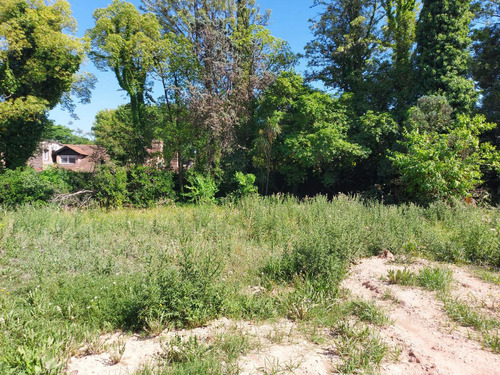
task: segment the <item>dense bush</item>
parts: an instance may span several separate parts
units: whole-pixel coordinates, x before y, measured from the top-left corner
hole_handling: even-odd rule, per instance
[[[11,206],[27,203],[47,203],[56,193],[67,192],[70,188],[65,175],[58,170],[54,169],[50,169],[42,172],[37,172],[31,168],[20,168],[15,170],[6,170],[0,177],[0,204]]]
[[[218,191],[218,186],[216,182],[210,175],[206,175],[192,171],[187,177],[188,184],[185,189],[190,190],[183,195],[191,202],[198,203],[215,203],[215,196]]]
[[[108,165],[100,165],[96,170],[92,182],[92,187],[95,192],[95,198],[100,205],[107,207],[121,207],[124,203],[128,202],[127,185],[127,170],[123,167],[110,164]]]
[[[174,199],[174,184],[171,173],[165,170],[146,166],[137,165],[137,166],[130,166],[128,173],[127,190],[130,203],[142,207],[149,207],[162,200],[169,200]]]

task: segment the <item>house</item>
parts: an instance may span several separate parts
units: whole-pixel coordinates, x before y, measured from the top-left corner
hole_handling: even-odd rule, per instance
[[[57,141],[45,140],[40,143],[38,148],[34,155],[28,160],[28,165],[38,171],[42,171],[51,167],[58,167],[70,170],[82,172],[93,172],[96,165],[104,163],[110,160],[110,158],[106,151],[102,146],[90,145],[77,145],[63,144]],[[145,162],[146,165],[157,167],[164,167],[165,163],[163,154],[164,148],[163,140],[153,140],[150,148],[146,149],[148,155]],[[170,161],[170,169],[176,172],[179,170],[179,161],[176,155]]]
[[[99,146],[93,145],[68,145],[62,144],[56,141],[42,141],[37,151],[33,157],[28,161],[28,165],[38,171],[41,171],[55,166],[70,170],[81,172],[93,172],[95,165],[102,164],[110,159],[105,149]]]

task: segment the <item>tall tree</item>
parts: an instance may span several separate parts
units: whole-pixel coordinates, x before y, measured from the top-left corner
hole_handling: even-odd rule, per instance
[[[470,53],[471,41],[469,34],[472,15],[470,4],[471,0],[423,0],[423,5],[417,25],[416,36],[417,43],[416,62],[420,95],[440,94],[445,96],[453,108],[459,113],[470,113],[474,109],[478,96],[470,75]]]
[[[287,44],[283,41],[273,37],[265,27],[268,18],[268,14],[261,14],[254,0],[188,0],[181,2],[173,0],[143,0],[145,8],[157,14],[162,24],[165,34],[171,34],[173,43],[170,50],[178,52],[163,69],[164,85],[168,92],[164,97],[170,99],[172,109],[187,108],[190,115],[189,122],[197,135],[193,142],[197,148],[198,167],[208,166],[212,167],[218,163],[222,157],[246,145],[250,137],[250,133],[245,125],[251,117],[252,103],[257,95],[270,83],[278,69],[289,62],[291,55]]]
[[[134,131],[134,150],[133,161],[142,162],[146,155],[146,147],[150,146],[152,138],[151,130],[144,118],[144,111],[147,87],[148,74],[152,71],[154,64],[154,59],[161,36],[158,20],[153,14],[141,14],[133,4],[120,0],[114,0],[108,7],[98,9],[94,12],[95,26],[86,32],[91,41],[92,49],[90,56],[98,68],[105,70],[113,70],[121,88],[126,91],[130,99],[130,106]]]
[[[392,56],[392,63],[391,76],[393,83],[396,117],[401,120],[412,101],[414,94],[413,86],[414,76],[413,67],[411,59],[412,55],[412,50],[415,39],[417,4],[416,0],[384,0],[383,4],[387,19],[386,37],[393,51]]]
[[[473,75],[475,80],[482,90],[481,110],[489,120],[500,124],[500,0],[493,0],[491,1],[482,1],[476,15],[481,27],[475,30],[473,34],[474,40],[474,50]]]
[[[374,74],[378,67],[376,63],[380,61],[375,56],[381,44],[381,31],[379,26],[384,14],[381,10],[381,3],[377,0],[314,0],[314,6],[321,6],[323,10],[318,21],[313,22],[312,29],[315,39],[306,45],[306,55],[309,59],[309,65],[312,69],[308,78],[322,81],[327,87],[344,92],[352,92],[357,112],[362,114],[366,109],[366,102],[370,100],[370,91],[368,87],[374,78]],[[381,88],[379,84],[371,87],[375,89]]]
[[[350,121],[346,108],[341,102],[322,92],[308,87],[300,76],[286,71],[269,87],[259,104],[258,112],[259,136],[256,140],[254,150],[254,162],[255,166],[266,170],[266,185],[267,187],[270,172],[274,170],[284,176],[289,187],[295,190],[311,176],[315,176],[321,180],[323,187],[331,188],[337,183],[343,166],[349,166],[368,156],[370,151],[349,139],[348,135]]]
[[[35,150],[44,129],[47,111],[55,106],[60,101],[63,94],[71,89],[74,79],[84,55],[85,48],[81,40],[64,32],[74,30],[76,24],[70,13],[70,5],[65,1],[57,0],[48,5],[42,0],[0,0],[0,153],[7,168],[22,166]]]

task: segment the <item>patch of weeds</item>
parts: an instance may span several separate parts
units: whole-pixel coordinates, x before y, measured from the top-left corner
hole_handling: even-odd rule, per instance
[[[423,268],[419,273],[416,279],[417,284],[422,287],[429,290],[438,290],[442,291],[447,289],[451,283],[452,277],[452,273],[450,270],[442,268]]]
[[[500,333],[498,330],[495,332],[485,332],[483,338],[485,346],[490,348],[494,353],[500,353]]]
[[[471,327],[477,330],[481,336],[484,346],[489,348],[496,353],[500,353],[500,338],[499,334],[500,322],[499,320],[487,317],[479,313],[472,307],[463,301],[447,296],[442,296],[443,304],[444,302],[445,311],[450,318],[463,326]]]
[[[117,342],[111,345],[111,351],[109,363],[111,365],[115,365],[119,363],[120,363],[126,348],[126,344],[124,340],[120,339]]]
[[[488,270],[481,269],[474,272],[476,276],[477,276],[483,280],[492,284],[499,285],[500,285],[500,273]]]
[[[476,311],[468,304],[456,298],[452,298],[447,296],[442,296],[442,298],[447,315],[453,320],[467,327],[472,327],[480,331],[488,330],[500,327],[500,321],[486,317]]]
[[[406,268],[402,269],[404,270],[396,270],[392,269],[388,271],[388,275],[387,276],[389,283],[393,284],[406,285],[414,285],[415,283],[415,274]]]
[[[296,361],[296,362],[292,360],[283,362],[283,363],[277,358],[268,359],[270,358],[265,358],[265,362],[264,367],[257,368],[257,370],[264,375],[273,375],[294,373],[294,371],[300,368],[301,361]]]
[[[380,367],[381,362],[388,350],[387,346],[369,327],[353,325],[346,321],[342,321],[336,328],[335,332],[337,336],[336,343],[336,351],[343,361],[337,368],[338,372],[343,374],[364,373],[369,373]]]
[[[400,304],[401,302],[394,294],[390,289],[386,289],[382,297],[385,300],[389,300],[395,303],[396,304]]]
[[[390,284],[395,284],[411,286],[419,286],[429,290],[438,290],[442,291],[447,289],[452,279],[452,275],[451,271],[443,268],[437,268],[425,267],[416,274],[408,269],[398,270],[391,269],[388,272],[387,278]]]
[[[351,313],[359,318],[359,320],[379,326],[383,326],[390,323],[390,319],[372,302],[362,301],[350,301],[349,306]]]
[[[246,335],[236,334],[219,335],[209,342],[201,342],[199,338],[195,336],[189,337],[187,340],[177,336],[163,346],[163,354],[158,364],[154,366],[146,366],[135,374],[137,375],[188,375],[199,374],[218,375],[222,374],[229,375],[236,375],[238,372],[237,359],[242,355],[246,354],[250,349],[251,345]]]

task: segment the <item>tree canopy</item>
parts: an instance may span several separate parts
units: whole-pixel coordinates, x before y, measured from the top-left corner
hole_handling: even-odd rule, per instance
[[[77,71],[84,56],[85,50],[83,42],[64,31],[71,32],[76,25],[70,14],[70,6],[66,1],[58,0],[48,5],[42,0],[2,0],[0,10],[0,39],[1,43],[0,54],[0,152],[3,156],[6,167],[13,168],[23,165],[32,154],[43,132],[47,111],[59,103],[64,93],[70,91]]]

